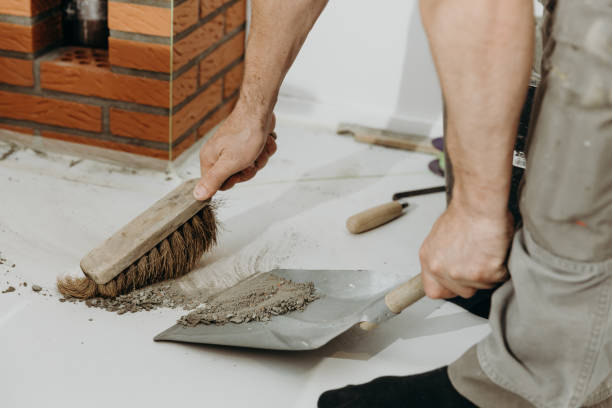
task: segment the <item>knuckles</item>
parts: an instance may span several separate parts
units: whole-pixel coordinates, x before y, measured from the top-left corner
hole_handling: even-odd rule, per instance
[[[461,293],[458,293],[460,297],[467,299],[472,297],[476,293],[476,289],[467,287],[461,290]]]
[[[429,284],[429,285],[424,283],[424,290],[427,296],[433,299],[443,299],[446,291],[440,285],[436,284],[433,285]]]

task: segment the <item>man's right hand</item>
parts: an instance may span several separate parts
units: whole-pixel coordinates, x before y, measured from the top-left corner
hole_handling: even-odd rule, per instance
[[[194,190],[194,197],[199,200],[205,200],[211,197],[219,190],[226,190],[232,187],[237,183],[249,180],[254,177],[258,170],[265,166],[270,156],[275,153],[277,147],[274,134],[275,120],[274,114],[270,113],[263,120],[248,113],[243,113],[238,106],[219,127],[211,138],[203,146],[200,151],[201,178]]]

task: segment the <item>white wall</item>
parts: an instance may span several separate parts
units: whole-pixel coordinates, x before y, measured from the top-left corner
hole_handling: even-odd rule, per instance
[[[351,122],[374,127],[428,135],[435,137],[442,135],[441,102],[441,93],[426,39],[420,20],[417,0],[331,0],[310,35],[282,87],[276,111],[279,117],[336,127],[339,122]],[[534,0],[536,15],[542,15],[542,6]]]
[[[340,122],[352,122],[375,127],[426,134],[440,116],[441,108],[440,90],[424,33],[420,21],[417,1],[395,0],[376,1],[366,0],[331,0],[310,35],[283,85],[276,111],[280,117],[311,121],[334,127]]]

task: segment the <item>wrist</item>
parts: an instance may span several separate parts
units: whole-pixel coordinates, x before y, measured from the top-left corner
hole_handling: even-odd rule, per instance
[[[274,82],[269,80],[264,81],[261,77],[253,77],[249,72],[245,72],[238,99],[235,109],[252,119],[259,120],[264,122],[268,120],[273,110],[277,100],[278,94],[278,89],[268,85]]]
[[[258,129],[265,133],[268,124],[272,115],[272,110],[263,108],[260,106],[256,106],[257,104],[244,99],[239,98],[231,114],[232,120],[236,120],[242,123],[248,123],[250,128]]]
[[[484,185],[480,186],[474,185],[467,186],[461,183],[457,183],[455,179],[455,184],[453,185],[452,196],[450,206],[464,214],[474,217],[493,219],[505,219],[508,214],[509,185],[488,186]]]

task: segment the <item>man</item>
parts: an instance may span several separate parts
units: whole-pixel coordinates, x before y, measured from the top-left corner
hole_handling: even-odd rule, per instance
[[[325,392],[318,401],[320,407],[367,407],[384,406],[431,407],[551,407],[612,406],[612,161],[612,2],[608,0],[547,0],[542,78],[536,97],[527,150],[527,169],[520,201],[524,227],[515,233],[508,205],[513,147],[520,111],[528,84],[533,48],[533,9],[532,0],[421,0],[421,13],[440,80],[446,107],[445,141],[455,174],[451,201],[423,243],[420,254],[425,291],[431,298],[471,297],[477,290],[491,288],[505,281],[493,296],[490,318],[492,333],[449,366],[419,375],[403,377],[383,377],[366,384]],[[252,0],[252,26],[247,48],[243,86],[236,108],[200,152],[202,177],[193,194],[199,199],[209,198],[218,190],[252,178],[275,151],[273,109],[281,82],[325,4],[326,0],[298,0],[286,1]]]

